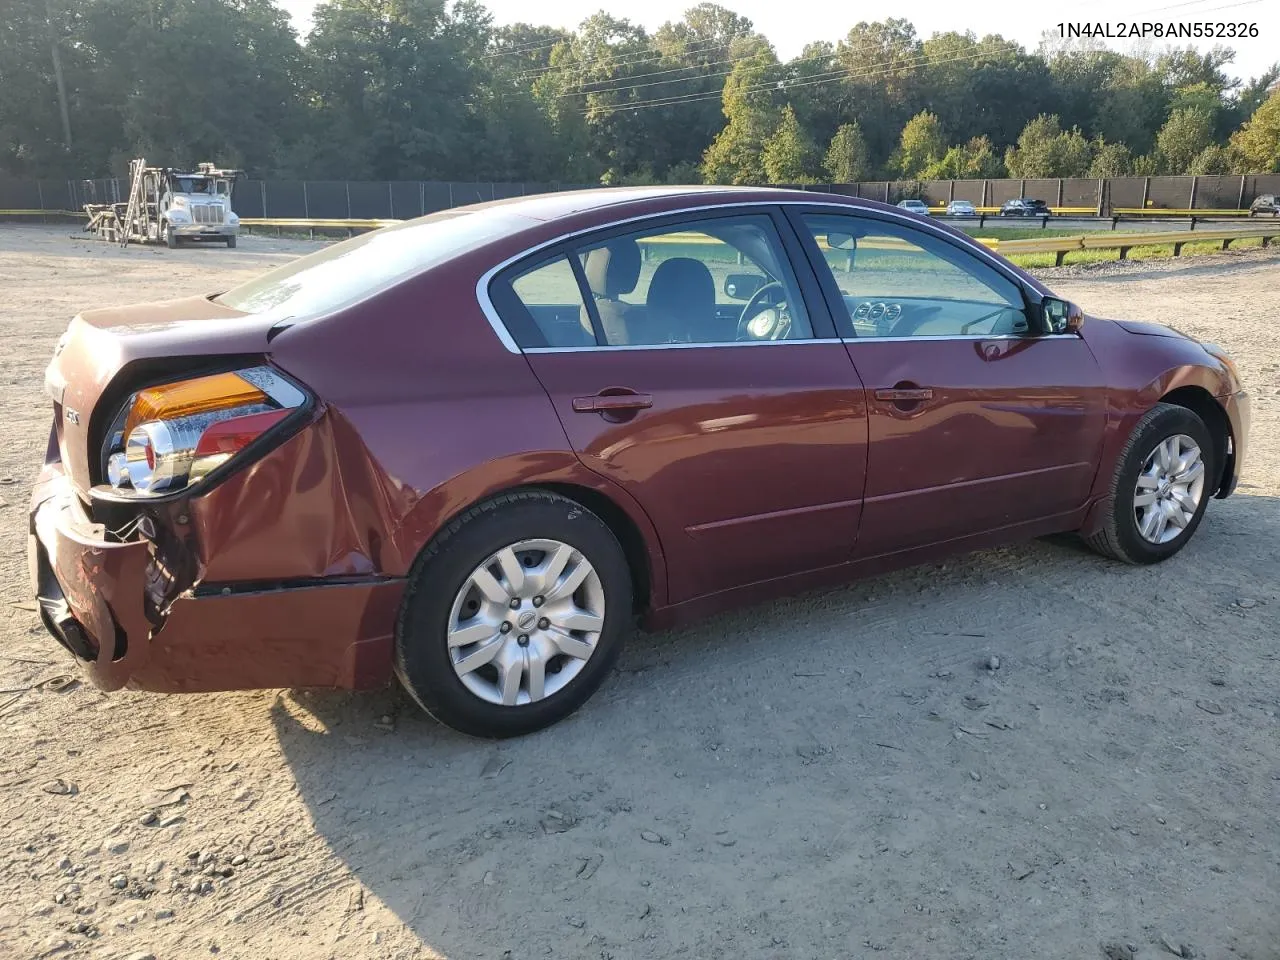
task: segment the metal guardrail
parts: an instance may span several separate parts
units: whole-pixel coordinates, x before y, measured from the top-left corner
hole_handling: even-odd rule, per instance
[[[1171,209],[1147,207],[1148,208],[1112,208],[1112,214],[1118,216],[1144,216],[1205,217],[1250,216],[1249,209]]]
[[[1121,260],[1126,259],[1129,251],[1137,247],[1173,244],[1175,256],[1180,256],[1184,245],[1193,242],[1221,242],[1221,250],[1227,250],[1232,242],[1241,239],[1261,239],[1263,247],[1267,247],[1272,239],[1280,236],[1280,219],[1272,225],[1214,230],[1164,231],[1128,234],[1093,234],[1013,240],[983,239],[979,241],[1003,256],[1030,253],[1055,252],[1055,265],[1061,266],[1067,253],[1088,250],[1117,250]]]
[[[1077,217],[1090,217],[1097,216],[1098,207],[1094,206],[1082,207],[1064,207],[1047,207],[1051,214],[1056,216]],[[1002,206],[980,206],[974,205],[975,214],[988,215],[999,215],[1002,210]],[[928,207],[931,214],[938,215],[945,215],[949,204],[935,204]],[[1031,219],[1034,217],[1028,216],[1021,219]]]
[[[350,230],[361,229],[370,230],[405,222],[399,219],[320,219],[288,218],[240,218],[240,226],[255,226],[274,227],[282,229],[346,229]]]

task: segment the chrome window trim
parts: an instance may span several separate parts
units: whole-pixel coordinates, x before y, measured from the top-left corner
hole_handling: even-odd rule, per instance
[[[868,336],[852,338],[842,341],[853,347],[861,343],[894,342],[959,341],[1039,341],[1064,338],[1081,339],[1074,333],[1032,335],[1024,334],[976,335],[972,334],[907,336],[899,337],[884,337]]]
[[[705,342],[684,342],[641,344],[580,346],[570,347],[533,347],[523,350],[529,354],[600,352],[652,350],[707,348],[726,348],[795,345],[836,345],[846,342],[836,338],[809,338],[800,339]]]
[[[479,306],[502,344],[510,353],[582,352],[596,350],[647,349],[741,345],[737,342],[716,344],[667,344],[570,347],[540,347],[521,350],[495,308],[489,295],[489,286],[496,275],[511,265],[544,249],[577,237],[612,229],[619,226],[672,216],[749,207],[766,211],[770,208],[783,206],[822,207],[845,211],[849,215],[869,215],[873,219],[881,218],[900,222],[912,228],[926,230],[949,242],[955,242],[956,236],[932,223],[891,210],[871,210],[850,204],[795,198],[698,205],[642,214],[566,233],[520,251],[487,270],[477,281],[476,293]],[[976,244],[977,249],[963,248],[971,254],[979,254],[1003,275],[1021,288],[1024,284],[1021,278],[1011,272],[1006,264],[980,244]],[[965,335],[953,337],[861,338],[866,340],[981,339],[999,339],[995,337],[979,337]],[[793,341],[758,341],[762,345],[807,342],[832,342],[815,340]],[[1034,337],[1016,336],[1012,339],[1042,339],[1075,334],[1046,334]],[[856,339],[832,341],[855,343]]]
[[[549,354],[707,348],[718,348],[802,345],[834,345],[843,343],[853,347],[868,343],[900,343],[942,341],[1035,341],[1070,339],[1081,339],[1073,333],[1033,335],[1021,334],[979,335],[939,335],[892,337],[880,337],[868,336],[847,339],[829,338],[691,343],[682,342],[668,343],[562,347],[533,347],[523,350],[527,354]]]

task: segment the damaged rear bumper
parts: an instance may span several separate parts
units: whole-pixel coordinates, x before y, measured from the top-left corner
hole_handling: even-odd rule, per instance
[[[116,542],[90,517],[59,465],[49,464],[34,489],[31,504],[28,550],[31,582],[45,629],[80,662],[90,680],[104,691],[126,687],[163,693],[303,686],[363,689],[383,685],[390,680],[395,619],[404,585],[403,580],[373,577],[270,584],[203,584],[156,608],[153,585],[164,578],[153,542],[144,538]]]

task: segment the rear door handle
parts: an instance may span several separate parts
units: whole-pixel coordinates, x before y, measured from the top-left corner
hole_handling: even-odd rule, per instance
[[[572,409],[576,412],[605,412],[647,409],[653,406],[653,398],[651,394],[631,393],[611,394],[572,398]]]
[[[929,388],[888,388],[874,390],[876,400],[899,402],[919,402],[933,399],[933,390]]]

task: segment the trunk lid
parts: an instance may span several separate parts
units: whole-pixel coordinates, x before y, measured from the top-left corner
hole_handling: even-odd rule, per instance
[[[199,296],[134,306],[89,310],[75,317],[58,343],[45,375],[45,390],[54,403],[54,427],[64,469],[81,492],[91,485],[91,464],[97,463],[100,425],[116,411],[98,411],[98,403],[122,369],[136,361],[194,356],[261,355],[267,351],[269,329],[280,318],[272,313],[250,315],[215,302],[206,297]]]

